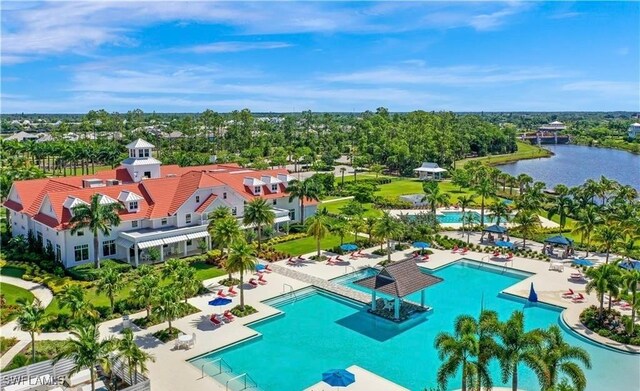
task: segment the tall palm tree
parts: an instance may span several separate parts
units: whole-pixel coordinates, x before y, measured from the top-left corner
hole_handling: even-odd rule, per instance
[[[463,217],[462,222],[462,226],[463,236],[465,229],[466,223],[464,218],[466,214],[466,210],[470,207],[475,204],[474,196],[470,195],[463,195],[458,198],[458,204],[461,209],[462,217]]]
[[[257,227],[258,251],[261,249],[262,231],[262,226],[270,226],[274,224],[275,218],[275,214],[268,203],[266,199],[260,198],[255,198],[246,205],[245,207],[243,220],[245,224]]]
[[[573,231],[581,234],[581,245],[586,238],[587,244],[587,250],[585,256],[589,256],[589,252],[591,241],[591,235],[595,228],[601,221],[599,210],[597,206],[593,204],[589,204],[578,212],[578,220]]]
[[[238,272],[240,275],[240,309],[244,311],[244,289],[243,276],[245,271],[253,271],[256,266],[256,261],[252,247],[243,240],[239,240],[234,242],[230,250],[228,260],[226,264],[227,271],[234,272]]]
[[[110,305],[111,313],[114,313],[115,296],[117,292],[123,289],[124,285],[124,281],[121,275],[114,267],[109,267],[104,269],[100,272],[98,280],[96,286],[97,291],[100,293],[105,293],[109,299]]]
[[[508,183],[510,188],[509,195],[512,196],[514,188],[518,185],[518,180],[516,177],[510,176],[508,180]]]
[[[640,283],[640,271],[636,269],[625,272],[622,276],[622,280],[621,278],[622,285],[626,291],[631,293],[631,319],[635,319],[636,309],[638,306],[638,286]],[[635,326],[635,322],[631,322],[631,334],[633,334]]]
[[[523,173],[517,176],[517,180],[519,188],[519,193],[522,194],[524,193],[525,189],[526,188],[533,182],[533,178],[530,176],[526,174]]]
[[[225,253],[225,248],[229,248],[232,243],[242,237],[242,232],[238,223],[237,219],[232,216],[228,216],[223,218],[215,220],[211,229],[210,232],[214,242],[219,246],[223,256]]]
[[[515,223],[523,238],[523,248],[526,248],[526,240],[532,236],[540,226],[540,220],[537,214],[533,212],[526,210],[520,210],[515,216],[512,223]]]
[[[477,390],[481,391],[484,385],[484,389],[491,389],[493,385],[492,379],[489,375],[490,371],[488,366],[492,358],[496,357],[499,351],[498,346],[494,338],[500,329],[500,323],[497,312],[490,310],[482,310],[479,317],[477,325],[477,332],[479,344],[479,349],[477,363],[478,369]]]
[[[402,228],[398,221],[389,214],[389,212],[384,212],[383,216],[379,219],[374,229],[374,235],[386,241],[387,245],[387,253],[388,257],[387,261],[391,263],[391,253],[390,249],[391,239],[402,231]]]
[[[582,348],[569,345],[563,338],[561,329],[556,325],[552,325],[545,333],[544,342],[537,353],[548,370],[548,375],[547,382],[543,385],[542,390],[548,390],[555,389],[559,382],[559,376],[562,372],[571,380],[573,387],[576,391],[583,391],[586,389],[587,379],[582,369],[577,362],[583,364],[587,369],[591,369],[591,361],[588,352]]]
[[[54,358],[54,363],[64,358],[70,359],[74,362],[74,366],[69,374],[71,375],[87,368],[89,369],[90,373],[92,391],[95,391],[96,366],[107,366],[111,354],[114,350],[114,342],[112,338],[102,339],[101,340],[97,325],[83,325],[75,329],[70,332],[71,336],[67,341],[63,351]]]
[[[86,315],[90,315],[91,310],[90,305],[85,299],[84,293],[84,289],[79,285],[75,284],[71,284],[64,290],[60,297],[60,308],[68,308],[71,312],[71,318],[75,319],[78,314]]]
[[[118,226],[120,223],[119,211],[125,209],[119,202],[104,204],[100,204],[101,195],[95,193],[91,198],[90,204],[81,204],[72,208],[72,218],[70,219],[71,233],[74,234],[81,229],[88,228],[93,236],[93,248],[94,264],[96,268],[100,268],[99,255],[99,240],[98,236],[101,232],[105,237],[110,234],[112,226]]]
[[[494,182],[489,178],[484,176],[479,179],[479,181],[474,188],[475,192],[481,197],[481,211],[480,224],[484,227],[485,203],[487,198],[491,197],[495,194],[496,190]]]
[[[438,386],[442,389],[447,389],[447,385],[449,378],[455,375],[459,368],[462,370],[461,391],[467,391],[469,383],[473,383],[475,375],[478,373],[478,366],[477,361],[472,361],[479,355],[479,341],[477,337],[477,325],[475,319],[466,315],[456,318],[453,334],[442,332],[437,335],[435,339],[435,346],[438,351],[439,358],[443,362],[438,370],[437,375]]]
[[[319,201],[321,193],[321,189],[318,183],[313,178],[307,178],[301,181],[295,179],[288,184],[286,191],[289,195],[289,202],[291,202],[297,198],[300,204],[300,221],[304,223],[304,207],[305,201],[312,200]]]
[[[604,294],[614,289],[619,273],[619,266],[612,264],[604,264],[597,267],[589,268],[586,272],[587,277],[590,279],[585,288],[587,293],[591,293],[594,289],[598,295],[599,307],[599,318],[602,319],[604,307]]]
[[[504,221],[505,223],[509,222],[510,214],[510,208],[503,202],[497,200],[494,204],[490,205],[488,209],[492,214],[496,222],[496,225],[500,225],[500,221]]]
[[[553,198],[553,202],[551,206],[548,210],[547,216],[550,220],[553,216],[558,215],[559,217],[559,221],[560,229],[563,230],[566,225],[566,220],[568,215],[573,208],[572,201],[571,197],[565,194],[558,194]]]
[[[122,333],[124,338],[118,340],[115,344],[116,352],[116,358],[125,362],[126,364],[129,376],[129,381],[133,381],[133,384],[137,384],[138,367],[139,365],[141,369],[140,373],[144,374],[146,371],[146,362],[150,361],[155,362],[154,356],[141,349],[135,342],[134,334],[130,328],[125,328]]]
[[[156,297],[156,302],[153,308],[154,314],[164,321],[168,321],[168,329],[171,334],[172,330],[172,321],[177,318],[180,312],[180,299],[178,290],[172,286],[167,286],[160,289]]]
[[[608,263],[611,250],[617,243],[621,235],[620,230],[616,227],[608,225],[602,225],[597,228],[595,232],[594,238],[602,243],[605,249],[606,253],[606,263]]]
[[[150,274],[142,277],[138,280],[131,291],[130,297],[145,308],[147,318],[149,318],[151,309],[153,305],[158,289],[159,279],[155,274]]]
[[[421,201],[429,204],[431,211],[435,214],[437,206],[442,205],[446,205],[449,203],[450,195],[447,193],[442,192],[437,181],[427,181],[423,183],[423,190],[425,194]]]
[[[44,324],[48,318],[43,307],[42,307],[41,302],[36,298],[33,302],[29,302],[26,298],[21,298],[16,301],[19,307],[17,319],[17,325],[20,330],[27,332],[30,334],[31,341],[32,363],[35,363],[36,350],[35,349],[35,335],[40,333]]]
[[[355,216],[349,220],[349,225],[354,234],[354,242],[357,242],[358,238],[358,234],[366,224],[365,221],[362,217],[359,216]]]
[[[321,246],[321,240],[325,238],[329,231],[328,225],[326,219],[326,215],[322,213],[318,213],[309,219],[310,222],[307,230],[307,234],[312,237],[316,240],[317,260],[321,259],[320,258]]]
[[[177,270],[173,277],[173,281],[176,285],[181,293],[185,303],[187,303],[187,299],[191,296],[198,293],[202,285],[201,281],[196,277],[196,269],[190,266],[188,266]]]
[[[500,341],[500,346],[498,356],[500,364],[502,376],[502,381],[505,382],[511,377],[512,391],[518,391],[518,367],[521,362],[529,367],[537,376],[540,384],[547,384],[549,376],[548,370],[538,353],[543,340],[544,335],[541,331],[537,329],[529,331],[524,331],[524,314],[520,311],[515,311],[507,321],[503,323],[498,334]]]
[[[337,219],[334,223],[330,225],[329,230],[340,238],[340,244],[341,246],[344,242],[344,237],[350,232],[350,228],[347,221],[343,218],[339,218],[341,219]]]

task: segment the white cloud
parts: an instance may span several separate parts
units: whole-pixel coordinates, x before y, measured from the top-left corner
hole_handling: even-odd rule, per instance
[[[245,51],[254,50],[263,50],[287,48],[292,46],[291,44],[284,42],[252,42],[231,41],[227,42],[217,42],[208,44],[198,45],[175,49],[177,52],[196,53],[200,54],[207,53],[224,53]]]
[[[587,92],[601,94],[609,96],[622,97],[636,97],[636,104],[640,104],[640,89],[638,89],[638,80],[626,82],[617,81],[587,80],[564,84],[561,89],[564,91],[568,91]]]

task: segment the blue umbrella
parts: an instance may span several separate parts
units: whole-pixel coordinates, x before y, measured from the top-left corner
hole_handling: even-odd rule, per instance
[[[329,371],[322,374],[322,380],[326,383],[333,387],[345,387],[355,382],[355,375],[347,370],[341,369],[334,369]]]
[[[430,244],[425,242],[418,241],[413,243],[413,247],[419,248],[421,249],[425,249],[430,247]]]
[[[485,228],[483,231],[493,233],[499,234],[503,234],[507,232],[507,228],[505,227],[500,226],[496,225],[492,225]]]
[[[216,306],[222,306],[228,304],[232,302],[232,300],[228,298],[218,297],[217,298],[212,300],[208,302],[209,305]]]
[[[619,264],[619,266],[625,269],[630,270],[640,270],[640,261],[632,260],[627,260],[629,261],[624,261]]]
[[[533,283],[531,283],[530,291],[528,299],[529,301],[534,303],[538,301],[538,298],[534,288]]]
[[[512,242],[506,241],[497,241],[496,240],[495,245],[499,247],[512,248],[514,244]]]
[[[573,240],[570,239],[562,235],[555,235],[557,236],[550,237],[544,240],[544,243],[556,244],[557,245],[568,246],[573,245]]]
[[[358,246],[354,244],[344,244],[339,247],[344,251],[354,251],[358,249]]]
[[[255,271],[260,271],[265,269],[265,265],[259,264],[257,264],[255,268],[257,270]]]
[[[574,264],[582,266],[593,266],[594,264],[593,262],[586,259],[580,258],[576,259],[575,259],[571,262]]]

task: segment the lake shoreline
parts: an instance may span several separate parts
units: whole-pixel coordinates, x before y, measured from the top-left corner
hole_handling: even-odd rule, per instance
[[[456,166],[465,164],[469,162],[476,162],[485,163],[490,166],[496,166],[506,164],[514,163],[518,161],[535,159],[548,158],[554,156],[554,153],[546,148],[522,142],[518,142],[518,151],[509,154],[493,155],[471,158],[462,159],[455,162]],[[521,151],[526,148],[530,151]]]

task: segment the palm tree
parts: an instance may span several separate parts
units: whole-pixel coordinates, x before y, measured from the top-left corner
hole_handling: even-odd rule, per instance
[[[587,369],[591,368],[590,356],[586,350],[582,348],[569,345],[564,339],[560,328],[556,325],[552,325],[545,333],[544,343],[540,348],[537,354],[544,363],[548,371],[548,376],[547,381],[542,388],[544,390],[550,390],[559,384],[559,373],[564,373],[571,380],[573,387],[576,391],[585,391],[587,380],[582,368],[575,362],[577,361],[583,364]]]
[[[387,241],[387,253],[388,257],[387,261],[391,262],[391,258],[390,244],[393,237],[401,232],[402,228],[398,221],[389,214],[389,212],[384,212],[383,216],[378,220],[377,224],[374,228],[374,235]]]
[[[90,309],[89,303],[85,300],[84,293],[84,289],[79,285],[75,284],[71,284],[64,290],[60,297],[60,308],[68,308],[71,312],[71,318],[76,320],[76,315],[85,312],[83,315],[87,315]]]
[[[340,167],[341,179],[341,186],[344,186],[344,175],[346,171],[346,168],[344,167]]]
[[[167,286],[160,289],[156,297],[156,303],[153,309],[154,314],[164,321],[168,321],[168,330],[170,334],[172,331],[172,321],[179,315],[181,307],[179,300],[179,292],[172,286]]]
[[[638,302],[638,286],[640,283],[640,271],[636,269],[625,272],[622,277],[622,284],[626,292],[631,292],[631,319],[636,319],[635,315]],[[631,322],[631,334],[633,335],[634,330],[635,322]]]
[[[72,216],[70,222],[72,235],[84,228],[88,228],[93,235],[93,248],[94,264],[96,268],[100,268],[99,255],[99,233],[107,237],[110,234],[112,226],[118,226],[120,223],[120,218],[118,212],[124,208],[121,204],[117,202],[105,204],[100,203],[101,196],[96,193],[91,198],[90,204],[81,204],[72,208]]]
[[[71,359],[75,364],[69,375],[80,372],[86,368],[90,370],[91,386],[92,391],[95,391],[95,378],[96,366],[108,366],[111,354],[114,350],[114,342],[112,338],[109,338],[101,340],[97,325],[85,325],[76,328],[70,332],[71,336],[67,341],[63,351],[54,358],[54,363],[64,358]]]
[[[537,329],[530,331],[524,331],[524,314],[520,311],[515,311],[511,316],[500,328],[498,335],[501,342],[498,355],[502,376],[502,381],[505,382],[511,377],[512,391],[518,391],[518,365],[522,363],[529,367],[537,376],[541,384],[547,384],[549,376],[548,370],[538,353],[543,340],[544,335],[541,331]]]
[[[304,207],[305,201],[310,200],[319,201],[321,193],[321,188],[315,180],[311,178],[307,178],[302,181],[294,180],[289,183],[286,190],[289,195],[289,202],[291,202],[297,198],[300,204],[300,221],[304,223]]]
[[[340,239],[340,244],[341,246],[344,242],[344,237],[350,232],[350,228],[347,222],[344,218],[340,218],[335,221],[329,228],[331,232],[337,235]]]
[[[149,318],[151,309],[158,289],[159,279],[155,274],[150,274],[142,277],[136,283],[131,291],[130,297],[135,301],[142,305],[145,309],[147,318]]]
[[[587,250],[585,256],[589,256],[589,252],[591,240],[591,235],[596,226],[600,223],[601,219],[599,213],[598,206],[590,204],[578,211],[578,220],[574,229],[574,232],[577,232],[581,234],[581,243],[582,245],[585,238],[587,242]]]
[[[518,175],[517,180],[519,188],[519,193],[523,195],[525,188],[526,188],[533,182],[533,178],[526,174],[522,173],[522,174]]]
[[[39,334],[42,330],[43,325],[47,321],[47,317],[41,303],[37,298],[32,302],[28,302],[26,298],[21,298],[16,301],[19,306],[19,312],[17,318],[17,324],[19,329],[30,334],[32,355],[32,363],[35,363],[36,352],[35,347],[35,334]]]
[[[442,192],[437,182],[433,181],[428,181],[423,183],[423,191],[425,192],[425,196],[422,198],[421,202],[426,202],[430,205],[431,211],[435,214],[437,205],[445,205],[449,203],[450,196],[446,193]]]
[[[369,167],[369,171],[375,173],[375,178],[378,178],[379,174],[383,172],[384,168],[384,166],[379,164],[373,164]]]
[[[463,195],[458,198],[458,199],[457,203],[461,209],[462,217],[463,217],[462,222],[462,226],[463,236],[465,229],[466,223],[464,218],[466,213],[466,209],[467,209],[472,206],[475,202],[474,197],[471,195]]]
[[[187,303],[187,298],[197,293],[200,289],[202,285],[200,281],[196,276],[196,269],[190,266],[186,266],[188,267],[181,268],[176,271],[173,276],[173,281],[176,285],[182,294],[185,303]]]
[[[479,344],[479,349],[477,362],[478,370],[478,379],[477,390],[480,391],[484,385],[484,389],[491,389],[493,385],[491,378],[489,375],[490,371],[488,367],[490,360],[498,355],[499,348],[494,338],[500,329],[500,324],[497,312],[489,310],[482,310],[477,325],[477,332]]]
[[[329,230],[326,219],[326,214],[318,213],[309,219],[310,221],[307,232],[308,235],[316,239],[317,259],[320,260],[320,254],[321,250],[320,246],[321,242],[329,232]]]
[[[595,234],[595,239],[601,242],[604,246],[606,253],[606,263],[608,264],[610,252],[613,246],[617,244],[618,241],[621,236],[620,230],[613,226],[607,225],[602,225],[596,229]]]
[[[355,216],[349,220],[349,224],[351,229],[353,230],[354,236],[354,243],[357,242],[358,238],[358,234],[366,224],[362,217],[358,216]]]
[[[266,225],[269,226],[273,225],[275,220],[275,214],[268,203],[266,199],[260,198],[256,198],[249,202],[245,207],[243,222],[247,225],[251,225],[257,227],[258,235],[257,234],[258,244],[258,252],[261,248],[261,239],[262,227]]]
[[[604,307],[604,294],[611,290],[615,290],[615,287],[620,268],[616,265],[612,264],[604,264],[597,267],[590,268],[586,271],[586,275],[590,278],[585,288],[587,293],[591,293],[594,289],[598,295],[599,307],[599,318],[602,319]]]
[[[517,226],[523,238],[523,248],[526,248],[526,240],[534,234],[540,225],[540,220],[537,214],[533,212],[526,210],[520,210],[514,217],[513,221]]]
[[[497,200],[494,204],[490,205],[488,209],[492,213],[497,225],[499,225],[503,218],[505,223],[509,222],[510,214],[510,210],[508,206],[503,202]]]
[[[236,240],[242,237],[242,232],[238,223],[237,219],[232,216],[228,216],[214,221],[210,232],[215,244],[216,243],[221,249],[223,257],[225,253],[225,247],[227,248]]]
[[[140,373],[144,374],[146,371],[146,362],[149,361],[155,362],[154,356],[141,349],[135,342],[134,334],[130,328],[125,328],[122,333],[124,338],[117,340],[116,345],[116,358],[126,362],[129,375],[129,381],[133,381],[133,384],[137,384],[137,377],[138,373],[137,368],[139,365],[141,369]]]
[[[109,299],[111,312],[113,315],[114,311],[115,294],[124,288],[124,282],[119,273],[115,268],[109,267],[102,270],[97,281],[96,288],[99,293],[105,293]]]
[[[509,195],[512,196],[513,194],[513,190],[518,184],[518,180],[516,177],[510,176],[508,180],[508,182],[510,189]]]
[[[238,272],[240,275],[240,309],[244,311],[244,289],[243,276],[245,271],[253,271],[256,266],[256,262],[253,250],[249,244],[242,240],[238,240],[232,245],[226,266],[227,270],[231,272]]]
[[[475,319],[469,316],[464,315],[458,317],[455,322],[454,330],[454,334],[443,332],[439,333],[435,339],[435,346],[438,351],[439,358],[443,362],[438,370],[437,375],[438,386],[442,389],[447,389],[448,378],[454,376],[460,367],[462,371],[462,379],[461,390],[466,391],[468,388],[468,383],[473,383],[474,376],[478,371],[478,365],[476,361],[471,360],[479,355],[479,342],[477,336],[477,325]]]
[[[573,208],[572,200],[568,195],[564,194],[559,194],[553,199],[553,203],[548,210],[547,218],[551,219],[555,215],[559,215],[559,221],[560,229],[563,230],[566,224],[566,220],[568,215]]]
[[[479,179],[479,181],[474,188],[476,192],[481,198],[481,211],[480,224],[484,227],[485,202],[487,198],[492,196],[495,194],[496,190],[494,182],[489,178],[484,176]]]

